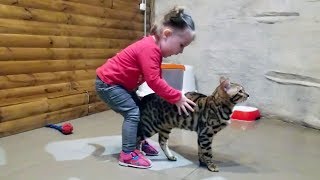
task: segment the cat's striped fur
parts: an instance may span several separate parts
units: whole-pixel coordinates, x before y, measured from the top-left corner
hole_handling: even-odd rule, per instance
[[[229,117],[235,104],[246,100],[249,96],[241,85],[230,83],[228,79],[220,78],[220,85],[215,90],[212,95],[208,96],[194,92],[186,93],[186,96],[197,104],[197,107],[193,107],[195,111],[188,116],[184,115],[179,115],[176,106],[167,102],[155,94],[151,94],[143,97],[140,107],[140,121],[138,131],[138,144],[144,139],[152,136],[157,133],[159,133],[159,142],[160,146],[169,160],[175,161],[176,157],[173,156],[168,147],[168,141],[170,132],[174,128],[186,129],[187,130],[196,131],[198,135],[198,153],[200,164],[207,166],[210,171],[219,171],[213,161],[212,150],[211,148],[213,136],[223,128],[227,126],[229,122]]]

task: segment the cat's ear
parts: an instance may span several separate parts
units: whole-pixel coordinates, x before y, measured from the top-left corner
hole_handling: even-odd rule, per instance
[[[224,77],[220,77],[220,83],[221,89],[222,87],[224,91],[226,91],[230,89],[231,85],[229,78]]]
[[[228,79],[229,78],[227,78],[223,76],[221,76],[220,79],[220,84],[224,82],[224,81]]]

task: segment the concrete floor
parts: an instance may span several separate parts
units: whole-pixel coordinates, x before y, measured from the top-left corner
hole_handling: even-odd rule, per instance
[[[198,166],[196,134],[188,131],[174,130],[171,136],[170,146],[178,156],[178,162],[169,162],[162,155],[153,160],[153,169],[143,170],[118,166],[117,159],[121,143],[120,133],[122,118],[111,111],[107,111],[71,121],[75,129],[72,135],[63,135],[53,129],[43,128],[7,137],[0,138],[0,180],[79,180],[126,179],[186,179],[217,180],[266,179],[295,180],[320,179],[319,163],[320,159],[320,131],[302,127],[271,119],[262,119],[253,123],[247,123],[235,121],[214,138],[214,155],[221,172],[215,173],[211,172],[204,168]],[[150,139],[156,141],[156,136]]]

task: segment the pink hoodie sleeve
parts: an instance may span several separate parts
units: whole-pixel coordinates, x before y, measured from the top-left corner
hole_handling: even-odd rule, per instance
[[[137,59],[141,69],[145,80],[150,88],[157,94],[168,102],[173,104],[179,101],[181,97],[181,91],[175,89],[168,85],[167,82],[160,77],[161,73],[161,67],[162,57],[161,53],[158,49],[152,48],[146,48],[140,52]]]

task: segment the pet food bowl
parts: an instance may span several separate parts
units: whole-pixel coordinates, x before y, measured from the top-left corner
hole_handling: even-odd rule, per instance
[[[244,106],[235,106],[231,115],[231,119],[235,120],[250,121],[254,121],[260,118],[260,113],[258,109],[254,107]]]

